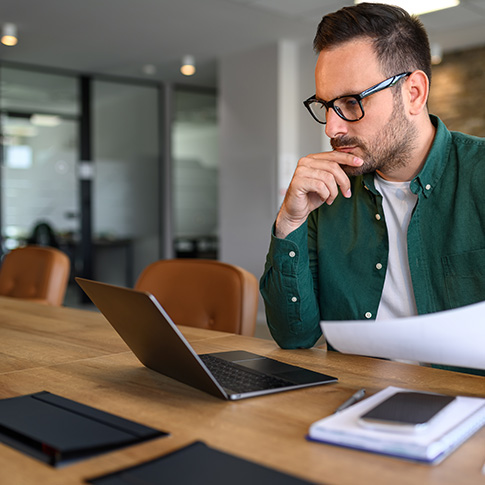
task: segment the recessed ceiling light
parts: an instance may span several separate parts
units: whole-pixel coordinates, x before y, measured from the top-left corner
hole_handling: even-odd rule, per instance
[[[437,43],[435,43],[431,45],[431,61],[433,65],[436,65],[441,63],[443,58],[443,54],[441,45]]]
[[[15,46],[18,42],[17,32],[17,28],[15,24],[11,23],[6,23],[3,25],[2,32],[1,43],[7,46]]]
[[[185,55],[182,60],[182,64],[180,70],[182,74],[186,76],[190,76],[194,74],[196,70],[195,65],[195,61],[194,57],[190,55]]]

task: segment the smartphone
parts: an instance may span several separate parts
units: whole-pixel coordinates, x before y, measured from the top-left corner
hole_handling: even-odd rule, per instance
[[[445,407],[455,400],[455,397],[443,395],[420,392],[397,392],[364,414],[360,416],[359,423],[364,426],[376,429],[396,432],[416,432],[424,430],[433,418],[437,416]]]

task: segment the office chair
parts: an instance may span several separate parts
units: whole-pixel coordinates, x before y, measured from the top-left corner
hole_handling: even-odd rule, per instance
[[[256,276],[237,266],[217,261],[200,259],[171,259],[157,261],[147,266],[142,272],[135,285],[135,289],[153,294],[176,324],[210,329],[252,336],[255,329],[258,300],[258,285]]]
[[[35,245],[59,248],[59,244],[55,232],[50,224],[46,222],[38,222],[34,227],[31,236],[27,240],[27,245]]]
[[[0,295],[25,299],[55,306],[62,305],[66,290],[70,271],[70,261],[66,254],[56,248],[28,245],[28,246],[15,249],[5,255],[0,270]]]

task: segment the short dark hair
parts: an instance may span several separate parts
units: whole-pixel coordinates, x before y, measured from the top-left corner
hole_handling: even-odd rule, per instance
[[[416,16],[412,16],[403,9],[395,6],[375,3],[363,3],[349,7],[345,7],[333,13],[324,16],[319,24],[313,45],[316,52],[318,53],[325,49],[335,47],[348,41],[360,38],[370,38],[384,74],[390,76],[408,71],[420,70],[424,71],[431,82],[431,56],[428,35],[421,21]]]

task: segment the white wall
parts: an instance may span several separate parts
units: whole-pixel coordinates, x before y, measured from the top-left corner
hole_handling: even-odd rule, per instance
[[[321,150],[323,145],[322,128],[312,120],[301,102],[314,93],[314,67],[316,59],[310,44],[300,45],[285,41],[277,45],[272,45],[226,58],[221,60],[219,76],[220,170],[220,186],[219,191],[220,259],[243,267],[259,278],[262,274],[270,237],[270,232],[278,207],[278,177],[285,168],[280,164],[296,166],[298,157]],[[283,78],[291,67],[297,70],[297,76],[290,79]],[[291,103],[287,108],[278,108],[282,103]],[[290,136],[291,140],[281,140],[281,136]],[[296,149],[294,160],[288,159]],[[264,312],[260,304],[259,314]]]
[[[327,150],[331,149],[329,141],[324,132],[324,126],[317,123],[313,120],[304,106],[303,101],[315,93],[315,88],[314,73],[317,56],[313,51],[311,43],[299,45],[299,52],[298,67],[300,75],[299,80],[300,108],[298,112],[298,137],[300,156]]]
[[[223,60],[220,67],[219,115],[220,133],[220,186],[219,190],[220,260],[245,267],[259,278],[263,269],[265,256],[268,245],[270,229],[276,210],[276,184],[278,147],[277,124],[278,46],[272,45],[258,50],[240,54]]]

